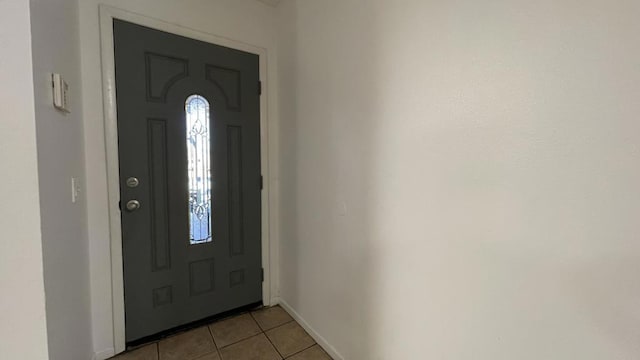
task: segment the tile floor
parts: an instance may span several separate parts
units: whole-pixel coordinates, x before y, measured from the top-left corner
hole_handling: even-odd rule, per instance
[[[112,360],[278,360],[282,359],[295,360],[332,360],[300,326],[280,306],[276,306],[242,314],[215,322],[209,325],[175,335],[157,342],[142,346],[134,350],[112,358]]]

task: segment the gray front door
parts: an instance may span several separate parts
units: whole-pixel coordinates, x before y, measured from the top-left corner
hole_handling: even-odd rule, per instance
[[[257,55],[210,44],[116,20],[114,26],[120,175],[125,297],[126,340],[133,341],[249,304],[260,302],[262,298],[260,203],[261,181],[260,168],[259,83],[259,63]]]

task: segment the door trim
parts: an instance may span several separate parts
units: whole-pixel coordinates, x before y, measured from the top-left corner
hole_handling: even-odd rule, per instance
[[[264,270],[264,281],[262,285],[263,303],[269,306],[277,296],[271,287],[275,284],[272,278],[270,228],[270,165],[269,143],[267,113],[268,96],[267,73],[267,50],[261,47],[189,28],[106,5],[100,5],[100,35],[104,122],[106,152],[108,204],[109,210],[109,228],[111,268],[111,283],[114,349],[116,354],[124,351],[126,347],[125,333],[124,286],[121,215],[119,207],[120,195],[116,94],[115,65],[113,28],[113,19],[118,19],[170,33],[255,54],[259,56],[260,80],[264,86],[260,100],[261,162],[264,185],[261,197],[261,216],[262,232],[261,236],[262,252],[262,266]]]

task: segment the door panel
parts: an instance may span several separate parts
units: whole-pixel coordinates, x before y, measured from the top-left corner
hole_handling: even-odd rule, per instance
[[[236,308],[262,301],[260,205],[260,146],[258,72],[259,56],[166,33],[114,19],[116,78],[125,293],[126,339],[132,341]],[[131,200],[139,201],[140,207],[129,212],[127,206]],[[195,94],[202,100],[186,103]]]

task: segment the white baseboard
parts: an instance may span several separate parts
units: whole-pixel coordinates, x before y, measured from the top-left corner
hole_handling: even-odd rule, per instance
[[[278,303],[302,326],[317,343],[319,345],[335,360],[344,360],[344,357],[338,353],[336,349],[328,343],[326,339],[323,337],[314,329],[308,324],[306,320],[301,317],[287,302],[282,299],[277,299],[277,303]]]
[[[94,353],[92,360],[105,360],[115,356],[115,350],[112,348],[110,348]]]

